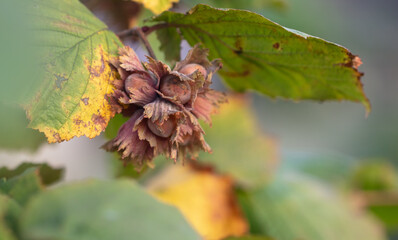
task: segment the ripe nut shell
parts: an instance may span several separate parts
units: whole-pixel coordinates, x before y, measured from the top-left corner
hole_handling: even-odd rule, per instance
[[[176,76],[172,75],[168,75],[163,78],[162,79],[160,85],[160,91],[166,96],[171,97],[175,97],[183,104],[187,103],[190,100],[191,96],[191,88],[188,82],[184,81],[182,81]]]
[[[146,75],[138,73],[134,73],[130,75],[129,75],[126,80],[125,83],[125,89],[127,93],[131,96],[132,95],[134,95],[134,92],[132,91],[144,88],[153,88],[154,82]]]
[[[152,120],[148,119],[147,124],[152,133],[160,137],[166,138],[171,136],[174,131],[176,126],[175,121],[171,118],[169,118],[169,119],[163,122],[163,124],[161,124],[158,122],[153,122]]]
[[[197,70],[202,74],[205,79],[207,76],[207,72],[205,68],[201,65],[199,64],[191,63],[186,65],[179,70],[179,72],[185,74],[185,75],[189,75],[193,73]]]

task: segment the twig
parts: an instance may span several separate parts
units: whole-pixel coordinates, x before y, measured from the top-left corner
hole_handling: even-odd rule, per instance
[[[136,37],[138,37],[142,42],[147,50],[148,53],[151,58],[156,59],[156,56],[150,44],[147,39],[146,35],[143,30],[147,30],[149,28],[147,27],[142,27],[144,28],[136,27],[134,28],[128,29],[121,32],[117,34],[120,38],[123,38],[131,36]]]
[[[156,56],[147,39],[145,34],[142,30],[141,28],[137,28],[137,31],[136,29],[139,38],[140,38],[147,50],[149,55],[154,59],[156,59]]]
[[[130,28],[132,29],[127,29],[121,32],[117,33],[117,35],[119,38],[123,38],[127,37],[132,36],[136,33],[136,28]]]
[[[162,24],[158,24],[148,27],[150,26],[144,26],[140,28],[142,32],[148,35],[154,31],[160,29],[170,27],[175,27],[178,25],[167,23],[160,23]],[[139,27],[136,27],[122,31],[116,34],[121,38],[123,38],[131,36],[137,36],[137,29],[139,29]]]

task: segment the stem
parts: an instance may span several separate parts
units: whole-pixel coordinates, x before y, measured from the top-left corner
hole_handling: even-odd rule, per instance
[[[121,32],[117,33],[117,36],[120,38],[124,38],[130,36],[137,35],[135,34],[136,32],[136,28],[130,28],[132,29],[127,29]]]
[[[157,30],[170,27],[178,27],[183,25],[168,23],[161,23],[148,27],[149,26],[137,27],[131,28],[118,33],[117,35],[119,38],[123,38],[131,36],[140,38],[141,42],[142,41],[146,48],[150,57],[156,59],[156,57],[146,37],[148,35],[154,31]]]
[[[142,28],[146,30],[144,31],[146,35],[148,35],[154,31],[155,31],[159,29],[170,27],[173,27],[173,25],[168,23],[160,23],[162,24],[157,24],[150,27],[145,26]]]
[[[138,27],[131,28],[118,33],[117,35],[121,38],[132,36],[137,36],[137,29],[140,29],[146,35],[148,35],[154,31],[160,29],[170,27],[175,27],[176,25],[168,23],[160,23],[162,24],[158,24],[148,27],[149,26],[144,26],[140,28]]]
[[[148,41],[145,34],[142,30],[141,28],[137,28],[137,32],[138,36],[141,40],[146,48],[148,52],[149,56],[156,60],[157,59],[155,54]]]
[[[143,29],[147,30],[150,28],[146,27],[141,28],[139,27],[133,27],[135,28],[128,29],[121,32],[117,34],[120,38],[123,38],[131,36],[136,37],[138,37],[142,42],[147,50],[148,53],[151,58],[156,59],[156,56],[150,44],[147,39],[146,35],[143,30]]]

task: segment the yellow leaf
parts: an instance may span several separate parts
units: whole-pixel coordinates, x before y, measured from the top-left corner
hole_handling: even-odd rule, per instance
[[[37,38],[33,39],[39,53],[38,59],[41,69],[40,76],[42,80],[38,91],[33,94],[34,98],[24,105],[30,120],[29,127],[43,132],[50,143],[68,140],[74,137],[85,136],[92,138],[98,135],[103,131],[114,114],[109,102],[108,96],[113,90],[113,82],[115,78],[115,73],[108,64],[109,58],[117,55],[118,48],[123,45],[116,35],[108,29],[106,25],[97,18],[79,1],[39,0],[32,0],[36,12],[31,24]],[[75,9],[69,12],[68,9]]]
[[[133,0],[136,2],[141,3],[145,6],[144,7],[150,10],[155,14],[159,14],[171,8],[173,3],[176,3],[180,0]]]
[[[67,121],[64,122],[61,127],[57,128],[49,126],[46,122],[42,124],[34,126],[34,128],[39,130],[45,134],[50,143],[73,139],[71,138],[85,135],[90,138],[93,138],[99,135],[106,127],[109,121],[114,115],[106,96],[114,90],[111,84],[115,77],[113,71],[108,63],[108,55],[100,46],[94,49],[94,55],[93,59],[83,59],[86,69],[89,73],[89,78],[86,84],[85,90],[75,107],[70,111],[70,105],[73,101],[72,97],[65,97],[61,105],[65,113],[69,116]]]
[[[173,205],[178,208],[192,225],[205,239],[212,240],[222,239],[229,236],[242,236],[247,232],[248,228],[247,222],[243,217],[235,198],[233,191],[233,184],[231,178],[223,176],[217,175],[209,171],[197,170],[187,166],[173,166],[168,168],[148,184],[149,190],[160,200]]]

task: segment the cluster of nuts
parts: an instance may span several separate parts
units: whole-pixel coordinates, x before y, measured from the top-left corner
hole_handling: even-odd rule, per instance
[[[197,119],[201,119],[210,124],[210,115],[216,111],[221,103],[226,101],[224,94],[209,88],[212,76],[221,66],[220,60],[215,60],[211,62],[207,59],[208,51],[196,45],[182,61],[177,63],[172,71],[169,66],[148,56],[148,62],[142,64],[133,50],[128,47],[120,48],[120,56],[116,59],[112,60],[111,64],[117,69],[119,77],[114,84],[116,89],[111,97],[111,103],[116,111],[131,118],[120,128],[118,134],[115,138],[104,145],[105,150],[119,152],[123,160],[133,163],[138,168],[146,163],[150,163],[155,156],[162,154],[175,160],[195,157],[200,150],[211,151],[203,136],[204,132]]]

